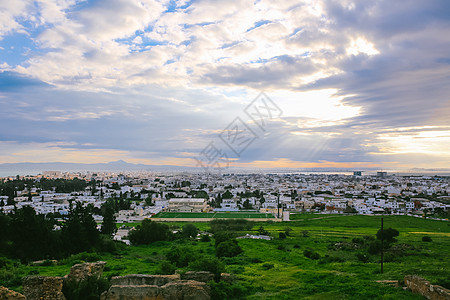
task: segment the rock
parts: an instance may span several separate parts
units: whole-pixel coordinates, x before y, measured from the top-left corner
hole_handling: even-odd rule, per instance
[[[66,300],[66,299],[62,292],[63,282],[63,278],[61,277],[30,276],[28,276],[23,279],[23,292],[27,300]]]
[[[426,280],[416,275],[408,275],[404,277],[405,285],[414,293],[418,293],[428,299],[433,300],[450,300],[450,290],[447,289],[438,285],[433,285]]]
[[[200,271],[196,272],[192,271],[189,271],[184,274],[181,275],[181,279],[186,280],[192,280],[202,282],[208,282],[212,280],[214,280],[214,274],[210,272],[204,271]]]
[[[235,276],[233,274],[225,273],[221,273],[221,275],[220,279],[225,282],[230,283],[231,283],[235,280]]]
[[[152,285],[161,286],[166,284],[172,281],[180,280],[180,275],[153,275],[133,274],[129,274],[131,275],[112,277],[111,282],[110,280],[111,285],[131,285],[135,286],[146,285]]]
[[[162,287],[162,291],[163,299],[168,300],[209,300],[210,298],[209,291],[210,293],[209,287],[203,282],[194,281],[190,280],[181,280],[168,283]]]
[[[103,275],[103,270],[107,262],[101,261],[98,262],[77,264],[73,266],[72,267],[69,274],[65,277],[68,280],[83,280],[91,276],[101,277],[102,273]]]
[[[26,300],[26,297],[23,295],[14,291],[8,289],[8,288],[1,286],[0,287],[0,299],[5,300]]]

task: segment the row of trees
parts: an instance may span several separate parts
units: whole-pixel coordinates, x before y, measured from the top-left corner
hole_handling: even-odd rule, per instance
[[[0,255],[8,257],[21,259],[23,262],[41,259],[59,259],[77,253],[85,251],[115,251],[115,244],[110,238],[115,229],[114,217],[102,227],[102,233],[97,229],[97,225],[92,216],[94,206],[90,205],[83,207],[79,201],[74,205],[70,205],[69,213],[62,223],[58,222],[56,218],[52,215],[37,215],[32,207],[26,206],[8,215],[0,213]],[[109,216],[105,214],[106,220]]]

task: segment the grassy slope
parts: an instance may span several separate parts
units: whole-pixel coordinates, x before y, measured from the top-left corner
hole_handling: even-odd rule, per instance
[[[367,263],[358,262],[355,255],[359,250],[344,251],[340,250],[329,250],[329,245],[341,241],[350,242],[352,238],[375,234],[380,224],[380,217],[365,216],[307,215],[299,215],[298,220],[287,223],[256,223],[252,229],[256,229],[261,225],[275,237],[288,227],[292,229],[289,237],[285,240],[275,239],[271,241],[257,240],[238,240],[245,254],[226,261],[228,271],[236,273],[243,283],[255,289],[247,298],[252,299],[422,299],[399,288],[378,284],[374,280],[402,280],[405,274],[419,274],[435,284],[449,278],[450,262],[450,223],[403,216],[384,216],[385,228],[391,227],[399,230],[398,244],[410,244],[415,248],[405,251],[409,255],[394,258],[393,262],[385,263],[385,273],[379,274],[379,257],[373,255]],[[165,259],[164,255],[175,243],[189,246],[196,253],[214,255],[213,242],[174,241],[176,242],[159,242],[149,246],[129,247],[120,254],[111,254],[99,255],[99,259],[107,261],[106,276],[140,273],[153,274],[157,272],[160,262]],[[66,260],[64,265],[54,266],[18,266],[15,270],[16,276],[22,276],[31,273],[56,276],[67,274],[72,264],[78,262],[83,257],[75,257]],[[322,256],[339,257],[343,262],[326,262],[304,258],[303,251],[307,248],[311,248]],[[421,242],[425,233],[433,238],[433,243]],[[206,229],[207,223],[197,223],[199,228]],[[303,237],[303,231],[309,231],[309,237]],[[169,225],[182,226],[179,222]],[[17,282],[12,287],[19,289]]]

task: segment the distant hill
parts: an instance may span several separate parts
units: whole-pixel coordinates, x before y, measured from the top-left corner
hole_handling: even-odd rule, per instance
[[[89,164],[79,163],[50,162],[42,163],[31,163],[27,162],[23,163],[8,163],[0,164],[0,177],[20,175],[35,175],[47,171],[75,172],[92,171],[168,171],[198,171],[201,169],[178,166],[164,165],[152,165],[128,163],[122,160],[114,161],[113,162]]]
[[[36,175],[46,171],[77,172],[85,172],[89,171],[100,172],[104,171],[107,172],[145,171],[162,172],[203,172],[204,170],[199,167],[191,167],[168,165],[157,165],[135,164],[120,160],[112,162],[91,164],[77,163],[52,162],[38,163],[32,163],[28,162],[22,163],[6,163],[0,164],[0,177],[20,175]],[[311,168],[307,169],[289,168],[245,168],[232,167],[222,170],[222,173],[294,173],[333,174],[340,174],[351,175],[355,169],[347,168]],[[412,169],[408,170],[386,170],[390,176],[392,174],[403,175],[450,175],[450,170],[446,169]],[[373,175],[380,170],[373,168],[369,169],[357,168],[365,175]]]

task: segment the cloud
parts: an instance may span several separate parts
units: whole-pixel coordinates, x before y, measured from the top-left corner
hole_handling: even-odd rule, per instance
[[[237,116],[243,116],[243,109],[261,90],[265,90],[287,112],[281,119],[269,122],[269,126],[238,160],[242,163],[275,161],[279,164],[335,162],[342,163],[406,164],[409,156],[415,164],[424,154],[429,164],[446,163],[447,129],[450,110],[449,87],[450,5],[444,0],[394,2],[390,1],[362,2],[324,0],[312,1],[234,1],[214,0],[186,1],[61,1],[39,0],[0,4],[0,51],[15,49],[16,59],[0,54],[0,68],[7,71],[0,74],[1,124],[9,129],[0,131],[1,140],[25,144],[42,143],[61,143],[58,148],[116,151],[137,160],[146,158],[183,162],[188,158],[179,153],[197,153]],[[426,136],[429,126],[433,127],[434,137]],[[407,128],[418,128],[413,134]]]

